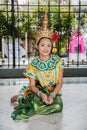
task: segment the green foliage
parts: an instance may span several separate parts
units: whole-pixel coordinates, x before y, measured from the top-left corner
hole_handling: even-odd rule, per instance
[[[8,17],[7,18],[6,13],[3,13],[3,10],[0,10],[0,37],[5,36],[9,36],[7,35],[12,36],[12,30],[13,26],[12,22],[12,18],[10,13],[8,13]],[[17,32],[19,32],[18,27],[14,26],[14,32],[16,34],[14,34],[16,38],[19,33]],[[16,16],[15,18],[14,21],[15,19],[14,23],[16,23]]]
[[[6,21],[5,17],[1,11],[0,13],[0,37],[4,34],[4,30],[6,30],[6,26],[5,25]]]
[[[64,8],[66,7],[62,8],[64,7],[60,8],[56,8],[52,7],[51,9],[53,9],[50,11],[54,12],[56,12],[51,15],[51,21],[50,19],[51,23],[50,21],[51,27],[54,31],[57,31],[60,37],[58,41],[57,43],[56,41],[56,46],[58,49],[57,54],[60,54],[61,55],[66,52],[66,47],[67,49],[68,40],[69,42],[71,38],[71,34],[72,28],[75,23],[75,18],[74,13],[68,13],[70,12],[69,9],[70,8]]]
[[[62,8],[64,7],[60,8],[60,10],[59,12],[57,8],[58,13],[53,14],[53,18],[52,16],[51,21],[52,29],[53,27],[54,31],[57,31],[59,33],[60,37],[60,39],[58,40],[63,41],[65,39],[69,38],[70,40],[72,28],[73,24],[75,24],[74,18],[74,14],[68,13],[67,11],[69,10],[66,8]]]
[[[37,30],[41,25],[42,27],[42,22],[44,13],[46,8],[44,7],[46,6],[38,6],[40,7],[35,7],[31,9],[31,12],[33,13],[26,13],[20,12],[18,15],[15,11],[14,16],[14,29],[15,37],[25,38],[23,37],[25,37],[25,33],[26,31],[29,35],[29,38],[35,37],[34,36]],[[65,39],[70,37],[70,33],[72,29],[72,26],[74,22],[74,15],[72,14],[66,13],[68,10],[68,8],[60,8],[60,11],[58,6],[54,7],[56,6],[50,6],[50,11],[48,10],[49,25],[51,29],[52,29],[58,32],[60,36],[60,40],[63,41]],[[12,36],[13,23],[12,22],[12,12],[8,12],[8,18],[6,13],[2,13],[4,12],[2,11],[7,9],[2,9],[4,10],[0,11],[0,36],[5,36],[7,35]]]
[[[9,0],[4,0],[4,3],[8,3]]]

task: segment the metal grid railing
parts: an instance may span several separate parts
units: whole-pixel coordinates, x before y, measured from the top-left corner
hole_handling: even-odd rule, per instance
[[[11,0],[11,3],[1,3],[0,6],[1,7],[0,12],[0,40],[0,68],[22,68],[26,66],[30,63],[31,59],[35,57],[36,55],[36,51],[34,47],[35,41],[34,37],[36,32],[41,25],[42,20],[45,9],[46,2],[41,4],[39,0],[38,0],[36,4],[32,4],[28,2],[26,3],[28,4],[19,4],[17,1]],[[61,0],[53,4],[53,2],[49,0],[48,3],[48,12],[49,24],[50,28],[58,32],[60,36],[60,38],[58,42],[54,44],[53,49],[53,54],[57,54],[61,57],[62,57],[66,64],[66,67],[87,67],[87,34],[86,36],[87,31],[86,26],[87,28],[87,5],[82,3],[80,0],[78,4],[76,5],[72,4],[70,0],[65,3],[61,3]]]

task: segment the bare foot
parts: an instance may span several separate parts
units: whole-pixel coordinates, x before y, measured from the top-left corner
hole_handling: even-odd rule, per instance
[[[14,103],[14,109],[17,109],[18,105],[18,103]]]
[[[11,97],[11,103],[15,103],[20,95],[21,97],[22,95],[23,94],[18,94]]]

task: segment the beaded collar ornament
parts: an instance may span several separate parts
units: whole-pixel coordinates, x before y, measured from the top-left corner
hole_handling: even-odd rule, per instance
[[[47,17],[48,12],[48,8],[46,5],[46,12],[45,12],[42,24],[42,26],[38,31],[35,38],[36,38],[36,44],[37,44],[39,40],[43,37],[46,37],[51,39],[53,44],[55,42],[59,39],[59,35],[55,32],[53,32],[53,31],[49,29],[48,24],[48,15]]]

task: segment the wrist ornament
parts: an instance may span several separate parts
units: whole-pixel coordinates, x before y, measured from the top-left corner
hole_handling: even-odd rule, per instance
[[[22,97],[23,97],[22,93],[19,97],[18,95],[17,101],[18,103],[18,100]]]
[[[50,95],[51,96],[54,98],[55,98],[56,94],[53,92],[51,92]]]
[[[43,92],[40,91],[39,90],[37,94],[39,98],[41,96],[39,95]]]

